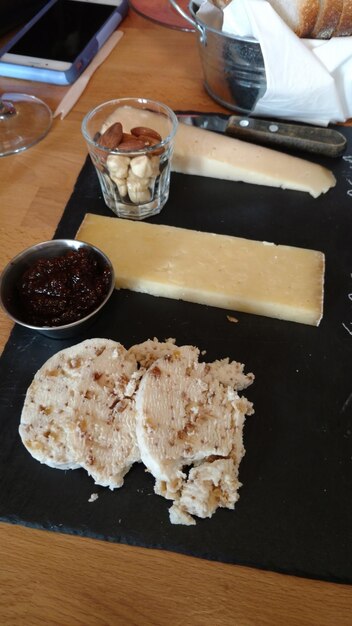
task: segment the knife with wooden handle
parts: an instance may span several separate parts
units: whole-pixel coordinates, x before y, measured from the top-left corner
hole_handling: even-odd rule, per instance
[[[225,130],[226,133],[239,139],[259,144],[280,148],[292,148],[326,156],[335,157],[341,156],[346,148],[347,142],[346,138],[339,132],[333,129],[288,123],[279,121],[273,121],[233,115],[228,120]]]
[[[242,140],[278,149],[299,150],[329,157],[340,157],[346,149],[347,141],[343,134],[331,128],[319,127],[286,122],[267,120],[236,115],[229,116],[218,114],[178,113],[178,119],[184,123],[212,131],[224,133]]]

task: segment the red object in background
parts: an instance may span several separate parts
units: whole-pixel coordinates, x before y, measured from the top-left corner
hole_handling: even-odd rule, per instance
[[[149,0],[130,0],[130,6],[139,14],[155,22],[165,26],[186,31],[193,31],[195,30],[190,23],[185,20],[170,3],[169,0],[153,0],[152,2]],[[188,0],[178,0],[178,5],[189,15],[188,7]]]

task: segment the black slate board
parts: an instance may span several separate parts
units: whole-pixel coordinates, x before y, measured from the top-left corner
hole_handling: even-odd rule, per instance
[[[342,159],[321,161],[336,173],[337,187],[318,199],[311,198],[308,194],[173,174],[169,202],[160,215],[149,221],[321,250],[326,254],[325,315],[319,328],[240,313],[237,325],[227,320],[228,311],[124,291],[116,292],[106,310],[86,334],[75,340],[55,341],[15,326],[0,361],[0,520],[111,541],[170,550],[205,558],[330,581],[352,583],[352,367],[352,154],[348,151]],[[18,427],[24,396],[36,370],[56,351],[86,338],[95,336],[108,337],[122,342],[126,347],[150,337],[176,337],[178,343],[192,343],[207,351],[207,360],[228,356],[245,363],[247,370],[256,373],[256,382],[245,394],[255,404],[256,415],[247,419],[245,430],[246,455],[239,471],[243,485],[235,512],[220,509],[210,520],[199,520],[195,527],[172,526],[168,519],[169,502],[153,494],[153,480],[137,465],[127,475],[123,489],[112,492],[96,486],[83,470],[64,472],[41,465],[30,456],[19,441]],[[55,237],[74,237],[85,212],[112,215],[103,202],[91,163],[87,159],[56,233]],[[352,147],[352,129],[342,129]],[[99,494],[99,499],[90,504],[88,500],[93,491]]]

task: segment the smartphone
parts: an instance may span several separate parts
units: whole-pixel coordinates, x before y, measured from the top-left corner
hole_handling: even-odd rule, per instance
[[[50,0],[45,5],[0,51],[0,76],[11,77],[63,85],[73,83],[87,66],[111,34],[126,15],[128,8],[128,0]]]

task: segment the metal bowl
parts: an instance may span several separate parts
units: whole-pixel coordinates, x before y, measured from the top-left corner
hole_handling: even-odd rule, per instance
[[[214,100],[223,106],[240,114],[249,115],[254,111],[257,102],[264,94],[266,90],[266,77],[264,60],[260,44],[254,38],[236,36],[216,29],[203,22],[197,14],[199,3],[191,0],[188,6],[189,14],[185,13],[181,7],[177,4],[177,0],[169,0],[173,7],[188,21],[193,25],[198,32],[198,48],[202,66],[205,89]]]
[[[108,257],[100,250],[92,245],[81,241],[66,239],[58,239],[40,243],[26,249],[12,259],[4,269],[0,277],[0,304],[9,317],[18,324],[54,339],[62,339],[75,336],[86,330],[94,321],[108,301],[114,289],[115,281],[114,269]],[[26,322],[23,310],[17,292],[17,285],[23,273],[37,261],[43,258],[51,258],[63,255],[70,250],[77,250],[84,248],[92,252],[101,267],[109,267],[111,279],[108,292],[102,302],[92,311],[88,315],[68,324],[56,326],[35,326]]]

